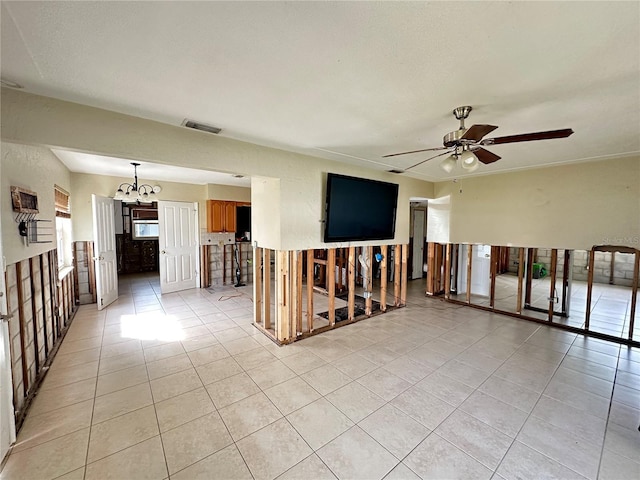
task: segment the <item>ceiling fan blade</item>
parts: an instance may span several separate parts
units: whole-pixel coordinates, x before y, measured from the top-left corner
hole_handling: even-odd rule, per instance
[[[437,148],[419,149],[421,150],[410,151],[385,155],[381,158],[385,158],[397,156],[409,154],[430,151],[435,151],[447,149],[449,147],[435,147]]]
[[[479,141],[486,135],[498,128],[497,126],[480,124],[474,124],[462,135],[461,139]]]
[[[574,130],[570,129],[565,129],[532,133],[507,136],[487,139],[480,142],[483,145],[492,145],[521,142],[543,140],[550,139],[565,138],[573,134]]]
[[[472,149],[472,151],[476,156],[481,163],[485,164],[489,164],[494,162],[500,159],[501,157],[483,148],[478,148],[476,149]]]
[[[454,150],[450,150],[445,152],[431,157],[421,161],[404,169],[404,171],[406,171],[416,167],[426,162],[435,158],[443,156],[451,153]]]

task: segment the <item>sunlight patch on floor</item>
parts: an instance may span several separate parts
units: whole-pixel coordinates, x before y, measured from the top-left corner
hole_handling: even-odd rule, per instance
[[[178,341],[184,339],[185,335],[176,317],[172,315],[160,314],[157,312],[151,312],[132,315],[121,315],[121,333],[123,338],[127,338],[144,340]]]

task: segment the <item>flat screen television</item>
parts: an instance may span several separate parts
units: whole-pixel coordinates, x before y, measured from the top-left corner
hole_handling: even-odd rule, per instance
[[[398,191],[398,184],[328,173],[326,193],[326,208],[324,242],[338,242],[394,239]]]

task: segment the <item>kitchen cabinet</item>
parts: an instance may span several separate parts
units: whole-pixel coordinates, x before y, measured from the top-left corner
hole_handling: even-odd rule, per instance
[[[215,200],[207,200],[207,231],[219,233],[221,232],[228,233],[236,233],[236,207],[239,205],[246,205],[246,203],[242,202]]]

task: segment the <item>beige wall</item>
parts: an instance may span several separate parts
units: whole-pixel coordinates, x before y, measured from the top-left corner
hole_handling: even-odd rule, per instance
[[[68,191],[71,191],[71,175],[68,170],[51,151],[45,148],[1,142],[0,146],[1,154],[1,186],[0,190],[1,194],[2,240],[3,251],[7,264],[12,264],[56,248],[55,225],[54,184]],[[48,229],[52,236],[41,238],[51,240],[52,243],[39,243],[26,246],[24,239],[18,232],[18,225],[14,220],[17,215],[13,212],[10,191],[10,186],[17,186],[36,192],[38,196],[39,213],[36,218],[42,220],[51,220],[51,223],[42,223],[38,230],[44,231]]]
[[[100,196],[113,197],[119,185],[124,182],[131,182],[133,178],[94,175],[78,173],[71,173],[71,201],[74,241],[88,241],[93,240],[92,193]],[[198,185],[161,181],[154,181],[147,179],[139,179],[139,183],[145,183],[162,186],[162,190],[158,195],[159,200],[193,202],[199,202],[200,228],[206,228],[206,219],[205,215],[207,192],[207,185]]]
[[[251,189],[247,187],[241,187],[224,185],[208,184],[207,187],[207,199],[220,200],[244,202],[251,202]]]
[[[280,204],[271,205],[272,218],[279,218],[280,243],[272,248],[286,249],[322,247],[322,223],[326,173],[331,172],[399,183],[399,206],[396,224],[396,239],[384,243],[407,243],[409,238],[409,197],[433,198],[433,184],[398,175],[356,167],[308,156],[260,146],[103,110],[2,88],[1,137],[17,143],[36,144],[171,165],[177,165],[214,171],[280,179]],[[268,233],[259,228],[253,232],[253,238],[260,244]],[[281,211],[276,215],[274,209]]]
[[[640,248],[640,157],[575,164],[504,174],[476,177],[453,182],[436,183],[435,197],[451,196],[450,238],[453,243],[469,243],[575,249],[590,249],[593,245],[614,244]]]

